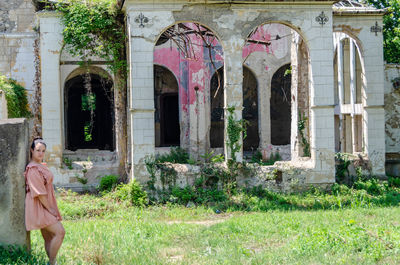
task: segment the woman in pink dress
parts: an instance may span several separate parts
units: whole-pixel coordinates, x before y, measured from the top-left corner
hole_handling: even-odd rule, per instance
[[[26,188],[25,209],[25,221],[27,231],[38,229],[40,229],[45,243],[45,249],[49,259],[49,264],[56,264],[56,257],[57,253],[60,248],[64,238],[65,232],[64,228],[60,221],[62,220],[60,213],[57,206],[53,185],[53,175],[47,167],[42,163],[46,149],[46,145],[42,138],[36,138],[31,145],[31,159],[29,164],[27,165],[25,173]]]

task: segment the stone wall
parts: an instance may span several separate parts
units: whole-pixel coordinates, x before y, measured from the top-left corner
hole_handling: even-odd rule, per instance
[[[385,134],[386,156],[386,174],[393,176],[400,176],[400,107],[400,87],[397,87],[400,83],[393,82],[395,78],[400,78],[400,65],[387,64],[385,68],[385,93],[384,97],[385,105]]]
[[[29,243],[25,226],[24,212],[25,190],[25,181],[23,173],[28,157],[28,122],[24,119],[9,119],[7,120],[0,120],[0,209],[0,245],[9,245],[13,244],[22,245],[28,245]]]
[[[37,44],[38,35],[36,31],[36,19],[35,8],[32,3],[32,0],[4,0],[0,2],[0,75],[4,75],[15,80],[27,90],[29,102],[33,111],[36,112],[40,109],[33,106],[35,101],[35,90],[37,89],[36,78],[37,67],[35,67],[35,59],[37,59],[35,53],[35,47]],[[5,119],[0,113],[0,118]],[[40,126],[36,121],[35,126]]]
[[[3,119],[7,119],[8,115],[7,104],[5,96],[5,94],[4,92],[0,90],[0,120]]]

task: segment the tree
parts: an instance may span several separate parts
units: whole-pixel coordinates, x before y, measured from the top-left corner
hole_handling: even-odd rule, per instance
[[[389,12],[383,17],[383,21],[384,25],[383,27],[384,47],[384,58],[387,63],[400,63],[400,0],[367,0],[367,2],[375,7],[380,9],[387,8]]]

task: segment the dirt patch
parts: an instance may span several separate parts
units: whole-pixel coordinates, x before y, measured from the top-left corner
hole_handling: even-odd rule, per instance
[[[167,259],[172,262],[177,262],[177,263],[182,261],[184,257],[184,251],[182,248],[176,247],[172,247],[174,248],[166,248],[162,250],[161,251],[161,256],[166,258]]]

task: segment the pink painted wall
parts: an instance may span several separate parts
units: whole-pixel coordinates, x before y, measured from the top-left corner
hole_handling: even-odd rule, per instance
[[[194,89],[197,85],[199,89],[198,94],[201,96],[200,101],[205,102],[209,100],[209,92],[204,90],[209,90],[212,76],[216,70],[212,65],[209,58],[209,52],[207,48],[203,47],[203,40],[192,33],[190,37],[193,44],[190,58],[185,58],[184,54],[180,52],[176,45],[169,41],[159,46],[156,46],[154,52],[154,63],[167,68],[176,76],[179,87],[179,93],[181,122],[189,124],[189,114],[188,116],[189,105],[195,103],[196,99],[196,93]],[[278,39],[287,37],[288,27],[280,24],[266,24],[257,29],[251,38],[254,40],[261,40],[272,44],[268,46],[260,44],[248,43],[243,47],[243,58],[245,58],[250,54],[256,52],[264,52],[270,54],[279,53],[287,48],[287,40]],[[215,39],[213,43],[212,56],[215,65],[217,69],[223,66],[223,51],[219,42]],[[189,135],[189,126],[185,126],[185,136]],[[184,24],[189,27],[196,27],[191,23]]]

